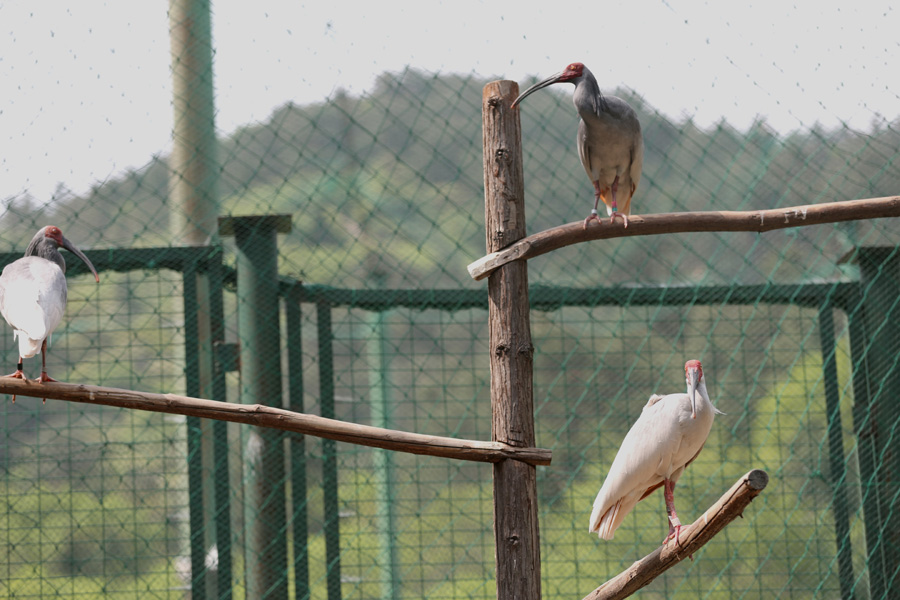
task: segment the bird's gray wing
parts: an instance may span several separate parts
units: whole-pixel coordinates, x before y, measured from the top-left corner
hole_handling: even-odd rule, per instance
[[[590,147],[588,143],[586,126],[583,120],[580,120],[578,128],[576,142],[579,157],[584,169],[591,181],[594,181],[596,178],[591,169],[591,158]]]
[[[639,184],[642,172],[643,160],[643,145],[642,136],[639,129],[638,130],[632,151],[630,175],[635,192]]]

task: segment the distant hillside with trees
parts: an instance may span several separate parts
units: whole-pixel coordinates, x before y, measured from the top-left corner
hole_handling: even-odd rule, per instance
[[[480,102],[484,80],[458,75],[437,75],[410,70],[384,74],[369,93],[357,98],[339,91],[325,102],[301,106],[288,104],[274,111],[267,121],[242,127],[221,141],[221,214],[292,213],[294,230],[282,239],[282,270],[310,282],[339,286],[444,287],[480,285],[470,281],[464,267],[484,253]],[[900,187],[897,152],[900,136],[896,124],[873,123],[870,132],[819,128],[779,136],[761,118],[746,131],[737,131],[724,119],[714,127],[698,128],[688,119],[672,122],[628,90],[618,92],[639,111],[645,142],[644,172],[633,206],[634,213],[698,210],[747,210],[895,194]],[[855,243],[876,243],[890,227],[854,224],[766,234],[714,234],[617,240],[579,245],[533,261],[530,280],[535,283],[584,286],[813,279],[840,277],[835,261]],[[73,196],[61,188],[54,202],[36,215],[26,197],[9,199],[1,237],[6,249],[20,248],[31,234],[19,234],[51,219],[66,225],[68,235],[86,247],[179,245],[169,234],[168,169],[165,156],[154,157],[145,167],[100,184],[86,196]],[[533,232],[587,216],[593,190],[581,167],[574,144],[577,121],[568,85],[531,96],[522,106],[528,229]]]

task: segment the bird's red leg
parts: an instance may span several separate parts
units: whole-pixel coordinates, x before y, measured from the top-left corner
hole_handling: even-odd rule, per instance
[[[46,355],[45,357],[47,343],[45,338],[42,344],[41,348],[42,362],[42,369],[41,374],[39,380],[41,382],[54,382],[58,381],[48,376],[46,369]]]
[[[8,377],[22,379],[26,379],[23,370],[23,359],[21,356],[17,365],[17,370],[10,374],[6,376]]]
[[[595,220],[599,223],[601,222],[598,213],[597,209],[601,198],[601,189],[598,181],[594,181],[593,184],[595,192],[595,203],[590,215],[585,219],[583,225],[583,229],[586,229],[589,223],[593,220]]]
[[[675,484],[667,478],[664,482],[664,495],[668,517],[670,522],[669,535],[662,541],[665,545],[669,540],[674,538],[676,547],[680,544],[679,539],[679,535],[682,525],[676,513],[674,503],[674,490]],[[693,556],[689,554],[689,558],[693,561]]]
[[[41,374],[39,378],[39,382],[55,382],[58,381],[50,377],[47,373],[45,364],[46,360],[45,356],[46,348],[46,338],[42,344],[41,348],[42,360],[42,369]],[[42,399],[43,403],[46,403],[46,398]]]
[[[619,178],[617,174],[611,187],[612,207],[612,214],[610,218],[610,224],[615,222],[616,217],[621,216],[624,222],[624,227],[627,228],[628,224],[628,216],[618,212],[616,196],[618,185]]]
[[[27,380],[23,371],[23,359],[20,355],[17,365],[17,370],[6,377],[16,378],[20,379]],[[15,395],[12,395],[12,403],[15,403],[16,397]]]

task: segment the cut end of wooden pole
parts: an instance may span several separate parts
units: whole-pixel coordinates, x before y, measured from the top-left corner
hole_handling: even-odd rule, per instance
[[[747,474],[747,484],[752,490],[761,491],[767,486],[769,480],[769,476],[764,470],[754,469]]]
[[[487,83],[483,88],[483,99],[489,102],[493,99],[499,99],[503,97],[509,97],[511,101],[519,95],[519,87],[518,82],[511,80],[496,80]]]
[[[500,253],[493,252],[473,262],[467,266],[467,270],[472,278],[477,281],[487,277],[496,267],[491,265]]]

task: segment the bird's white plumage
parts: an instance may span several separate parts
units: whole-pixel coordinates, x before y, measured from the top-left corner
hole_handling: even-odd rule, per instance
[[[24,257],[4,267],[0,277],[0,313],[14,330],[14,337],[19,343],[19,358],[16,371],[10,374],[10,378],[27,379],[23,370],[23,360],[41,352],[41,373],[37,381],[41,383],[56,381],[46,372],[46,349],[52,334],[63,318],[67,302],[66,262],[58,250],[63,247],[84,262],[99,283],[99,276],[94,266],[84,253],[64,237],[59,227],[50,225],[42,228],[33,236],[26,249]]]
[[[63,318],[67,297],[67,289],[65,275],[60,267],[54,262],[35,256],[28,256],[20,259],[6,266],[0,276],[0,312],[14,330],[14,337],[18,339],[20,357],[31,358],[39,351],[44,340],[48,339]]]
[[[674,484],[687,466],[700,452],[710,432],[716,410],[709,400],[702,374],[697,389],[696,418],[692,418],[692,407],[690,397],[687,393],[651,396],[640,416],[625,437],[595,500],[590,520],[590,532],[596,532],[602,539],[612,539],[616,530],[628,514],[640,500],[668,479]]]

